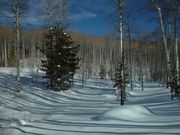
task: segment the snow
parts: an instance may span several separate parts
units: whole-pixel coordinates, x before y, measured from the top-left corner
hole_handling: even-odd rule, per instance
[[[25,126],[29,124],[24,120],[20,119],[19,119],[16,120],[11,123],[12,126]]]
[[[117,108],[113,108],[105,112],[101,115],[97,117],[96,118],[100,120],[111,119],[115,120],[119,120],[136,121],[145,121],[146,119],[150,119],[154,115],[148,108],[141,105],[128,105],[126,106],[119,107]]]
[[[133,82],[134,89],[127,88],[127,100],[124,106],[120,106],[119,97],[119,91],[113,88],[113,84],[111,80],[87,79],[84,82],[84,87],[81,86],[82,83],[80,78],[76,74],[75,83],[72,89],[67,91],[57,93],[52,91],[46,90],[46,86],[43,83],[42,77],[44,73],[39,71],[35,76],[35,81],[31,83],[31,75],[29,69],[22,69],[21,78],[21,92],[19,93],[15,92],[16,88],[15,74],[16,68],[0,68],[0,135],[121,135],[128,135],[132,134],[139,135],[153,134],[160,135],[176,135],[180,134],[180,101],[176,99],[171,102],[170,94],[170,90],[168,90],[157,83],[144,83],[144,91],[141,90],[141,82]]]

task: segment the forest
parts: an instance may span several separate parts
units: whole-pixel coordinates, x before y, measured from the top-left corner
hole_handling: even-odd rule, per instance
[[[180,107],[180,64],[180,41],[180,0],[174,0],[94,0],[6,0],[0,0],[0,96],[0,129],[0,135],[30,135],[77,134],[121,134],[125,135],[134,134],[180,134],[180,112],[178,108]],[[119,128],[125,131],[118,131]],[[107,130],[103,131],[106,126]],[[128,128],[132,128],[129,132]]]

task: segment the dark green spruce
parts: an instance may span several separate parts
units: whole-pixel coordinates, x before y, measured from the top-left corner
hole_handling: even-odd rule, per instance
[[[105,79],[106,77],[106,71],[104,66],[102,65],[100,65],[100,70],[99,75],[100,79]]]
[[[42,49],[42,52],[46,55],[46,59],[42,60],[42,69],[46,74],[45,79],[46,77],[47,83],[47,87],[55,91],[61,91],[70,89],[73,82],[73,78],[76,72],[76,71],[79,67],[79,59],[77,56],[77,54],[79,50],[79,45],[75,45],[70,36],[63,31],[63,29],[59,28],[50,28],[44,35],[44,39],[43,44],[45,49]]]
[[[174,98],[174,97],[178,97],[179,99],[180,95],[180,83],[179,85],[180,80],[178,80],[177,74],[178,74],[175,68],[175,66],[172,71],[172,75],[171,80],[169,83],[171,90],[171,100],[175,99]]]
[[[123,105],[124,105],[124,103],[126,99],[126,84],[128,81],[128,76],[127,65],[125,63],[123,57],[122,59],[120,58],[118,62],[118,64],[115,75],[114,82],[115,82],[114,87],[116,87],[120,92],[120,104]]]

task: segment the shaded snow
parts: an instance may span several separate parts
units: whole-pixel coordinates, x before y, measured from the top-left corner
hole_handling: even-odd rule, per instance
[[[19,93],[15,92],[16,87],[15,78],[15,69],[5,68],[1,69],[0,84],[0,135],[121,135],[129,135],[133,134],[138,135],[150,135],[154,134],[159,135],[176,135],[180,134],[180,102],[177,100],[171,101],[169,90],[163,88],[157,83],[145,83],[145,87],[143,92],[141,91],[141,87],[139,82],[134,83],[134,90],[127,89],[127,100],[124,107],[120,107],[119,98],[119,92],[113,88],[113,84],[110,80],[88,79],[84,81],[84,87],[81,86],[81,79],[76,78],[75,83],[72,89],[67,91],[58,93],[46,90],[42,80],[43,72],[39,72],[35,77],[35,83],[31,82],[30,69],[21,70],[23,71],[21,79],[22,81],[22,91]]]
[[[136,121],[146,121],[148,119],[152,118],[154,114],[146,107],[139,105],[125,105],[127,106],[122,106],[117,108],[113,108],[107,111],[106,111],[101,115],[97,117],[95,117],[95,119],[100,120],[112,119],[113,120],[119,120]]]

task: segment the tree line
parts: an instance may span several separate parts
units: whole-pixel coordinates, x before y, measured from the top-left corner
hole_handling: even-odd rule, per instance
[[[115,34],[102,37],[84,35],[80,33],[67,32],[74,42],[80,46],[79,52],[78,54],[80,58],[80,68],[79,72],[82,76],[82,78],[86,77],[91,78],[97,77],[98,75],[102,78],[109,78],[113,79],[118,70],[120,70],[119,74],[123,81],[127,78],[125,76],[126,71],[132,87],[132,81],[136,80],[140,80],[143,87],[143,81],[157,81],[166,83],[168,88],[169,84],[172,91],[172,97],[180,95],[179,88],[180,88],[179,57],[180,53],[179,44],[179,33],[180,11],[180,1],[176,0],[147,0],[144,6],[147,9],[135,12],[132,11],[132,4],[130,7],[130,1],[118,0],[109,1],[110,5],[111,19]],[[31,1],[25,1],[21,0],[9,1],[0,1],[6,5],[4,10],[7,10],[14,21],[15,21],[14,28],[10,27],[1,27],[1,49],[0,47],[1,56],[0,54],[1,66],[16,66],[17,70],[17,88],[19,88],[20,76],[20,67],[22,61],[29,59],[31,63],[35,64],[34,60],[38,58],[43,60],[47,55],[40,50],[47,49],[43,42],[45,30],[35,30],[25,31],[21,25],[21,21],[23,20],[23,16],[28,10]],[[43,7],[39,12],[43,13],[47,29],[51,30],[55,28],[59,28],[63,30],[67,26],[66,19],[68,18],[67,11],[68,1],[60,0],[45,0]],[[137,30],[135,23],[138,13],[152,14],[150,19],[160,25],[155,31]],[[120,64],[124,66],[120,69],[118,69]]]
[[[80,65],[80,71],[79,69],[80,74],[84,73],[88,78],[93,78],[98,77],[99,72],[102,66],[106,71],[106,78],[113,78],[115,73],[114,69],[116,69],[118,57],[120,55],[118,50],[119,46],[119,40],[115,39],[110,36],[105,37],[101,37],[88,35],[84,35],[83,33],[69,32],[72,37],[73,41],[80,45],[80,49],[79,54],[81,60]],[[162,65],[165,65],[165,57],[163,51],[163,43],[156,40],[155,41],[149,40],[140,40],[142,39],[137,40],[133,39],[132,41],[132,49],[129,44],[129,40],[125,39],[125,57],[129,68],[130,65],[130,52],[133,55],[132,60],[132,65],[133,75],[132,73],[133,80],[141,80],[140,72],[141,73],[140,67],[142,63],[143,67],[144,81],[154,81],[165,82],[166,78],[165,67]],[[20,41],[20,58],[25,63],[21,63],[22,67],[28,66],[30,62],[30,58],[34,55],[34,59],[38,58],[39,59],[46,57],[40,50],[40,48],[43,48],[42,41],[44,30],[40,30],[36,30],[26,31],[22,32],[22,37]],[[15,61],[16,61],[14,56],[16,55],[14,41],[14,32],[12,27],[0,27],[1,35],[1,43],[0,54],[1,52],[0,59],[0,63],[2,67],[10,66],[15,66]],[[37,66],[41,66],[39,62],[37,62]],[[35,46],[35,51],[32,50]]]

